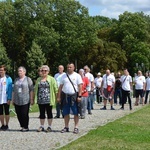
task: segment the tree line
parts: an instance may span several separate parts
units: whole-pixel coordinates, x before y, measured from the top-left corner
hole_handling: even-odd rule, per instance
[[[109,68],[115,72],[124,68],[127,67],[132,74],[139,69],[148,70],[150,67],[150,17],[142,12],[133,13],[129,12],[125,12],[119,16],[119,20],[101,16],[90,16],[87,8],[83,6],[78,2],[74,0],[14,0],[4,0],[0,2],[0,58],[0,64],[6,64],[10,75],[15,76],[16,74],[16,68],[21,65],[27,67],[28,75],[35,79],[37,76],[36,69],[43,64],[50,66],[52,74],[56,73],[58,65],[61,64],[65,66],[69,62],[76,62],[77,70],[85,65],[92,66],[93,73],[100,71],[104,72],[105,68]]]

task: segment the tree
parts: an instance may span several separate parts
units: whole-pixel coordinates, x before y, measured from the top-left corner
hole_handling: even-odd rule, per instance
[[[0,41],[0,65],[6,65],[6,67],[9,73],[10,73],[12,66],[9,64],[11,64],[11,60],[9,59],[7,55],[6,50],[1,41],[1,38]]]
[[[46,64],[46,59],[44,53],[43,54],[42,50],[40,46],[38,46],[33,40],[31,50],[27,51],[29,52],[26,51],[27,56],[26,60],[27,60],[26,64],[27,63],[28,76],[32,78],[32,79],[36,79],[38,75],[37,76],[37,71],[38,67],[42,66],[45,62]]]

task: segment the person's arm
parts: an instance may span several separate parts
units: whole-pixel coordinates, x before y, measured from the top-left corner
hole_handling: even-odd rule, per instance
[[[62,83],[59,87],[57,97],[57,102],[61,102],[61,94],[63,86],[63,85]]]
[[[33,105],[34,103],[34,92],[32,91],[30,91],[30,104]]]

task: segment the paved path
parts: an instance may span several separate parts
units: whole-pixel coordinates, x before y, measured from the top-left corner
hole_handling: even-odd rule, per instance
[[[11,117],[9,126],[10,130],[8,131],[0,131],[0,150],[30,150],[34,149],[35,150],[39,150],[43,149],[46,150],[57,149],[84,135],[90,130],[99,127],[97,126],[102,126],[109,122],[113,121],[137,110],[141,108],[142,106],[135,107],[134,106],[132,111],[130,111],[128,107],[129,107],[127,103],[124,110],[119,110],[120,106],[119,105],[115,106],[116,110],[109,110],[109,106],[108,104],[107,110],[99,110],[100,107],[102,107],[102,104],[96,104],[98,105],[94,105],[94,110],[92,111],[92,115],[87,115],[85,119],[81,119],[80,122],[79,128],[80,132],[76,135],[72,133],[73,131],[73,125],[74,125],[72,116],[71,115],[70,124],[70,132],[68,133],[60,133],[61,129],[64,127],[64,123],[62,118],[53,120],[53,124],[52,126],[53,132],[48,133],[42,132],[39,133],[35,131],[39,126],[40,125],[38,117],[39,113],[30,113],[30,124],[29,126],[30,130],[29,132],[25,132],[23,133],[19,131],[19,125],[18,121],[16,117]],[[45,128],[47,128],[47,122],[45,122]]]

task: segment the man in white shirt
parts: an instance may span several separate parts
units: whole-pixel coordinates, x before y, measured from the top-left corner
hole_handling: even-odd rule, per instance
[[[124,105],[128,97],[129,104],[130,111],[131,109],[132,111],[131,101],[130,92],[132,88],[132,78],[129,74],[128,70],[126,69],[124,69],[124,75],[122,75],[120,81],[121,79],[122,87],[122,107],[120,109],[124,110]]]
[[[148,75],[146,79],[146,91],[145,100],[145,104],[147,104],[147,101],[150,90],[150,72],[148,72]]]
[[[146,81],[144,76],[143,76],[141,71],[138,71],[138,75],[134,78],[135,87],[135,91],[136,95],[134,96],[136,96],[136,100],[135,105],[136,107],[139,103],[139,96],[140,96],[142,100],[142,104],[144,105],[144,94]]]
[[[74,131],[73,133],[77,134],[79,132],[78,127],[79,120],[78,111],[78,102],[82,101],[81,100],[82,90],[82,79],[80,75],[78,73],[74,72],[75,67],[73,63],[69,63],[67,66],[67,73],[62,76],[60,83],[57,99],[58,102],[62,101],[63,105],[62,109],[63,111],[65,125],[64,129],[62,129],[61,133],[68,132],[69,132],[69,121],[70,117],[69,116],[71,112],[69,111],[71,110],[74,116],[74,121],[75,125],[74,127]]]
[[[93,98],[94,86],[94,77],[90,72],[90,68],[86,65],[85,67],[84,65],[85,78],[86,76],[89,80],[89,84],[88,95],[89,93],[88,100],[88,106],[87,104],[88,114],[92,115],[90,114],[92,114],[91,110],[93,107],[93,102],[94,96]]]
[[[101,88],[101,92],[103,96],[104,102],[104,107],[99,109],[102,110],[106,110],[107,100],[109,100],[111,106],[111,110],[115,110],[113,107],[113,101],[114,89],[115,81],[115,77],[111,74],[109,69],[107,69],[106,72],[107,73],[103,76]]]
[[[100,71],[99,73],[98,71],[97,76],[94,81],[96,88],[96,92],[97,102],[100,103],[101,101],[100,102],[101,89],[102,79]]]
[[[58,68],[58,73],[55,74],[54,77],[57,83],[58,87],[58,89],[60,84],[61,78],[65,73],[64,72],[64,66],[63,65],[59,65]],[[56,116],[53,118],[60,118],[60,111],[62,114],[61,109],[61,104],[57,102],[56,105]]]

